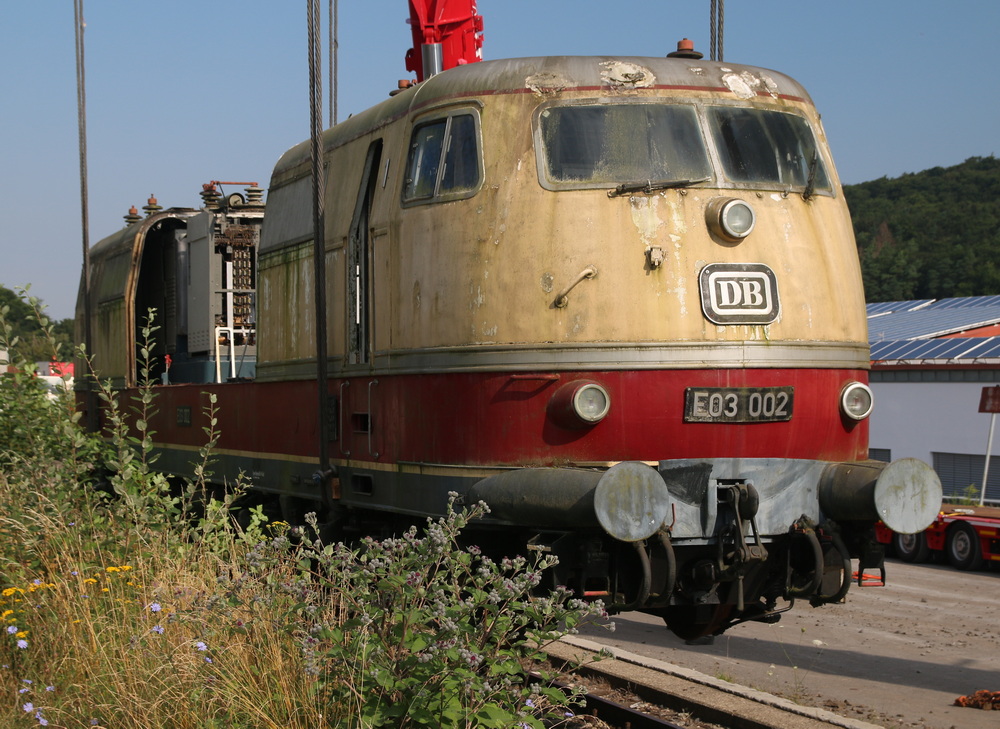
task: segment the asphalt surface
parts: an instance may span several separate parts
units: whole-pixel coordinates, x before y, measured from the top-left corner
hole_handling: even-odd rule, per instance
[[[749,623],[734,627],[710,645],[689,646],[669,633],[658,619],[637,612],[614,616],[615,632],[585,626],[580,637],[722,680],[883,727],[941,729],[995,729],[1000,726],[1000,713],[953,706],[955,698],[982,689],[1000,692],[1000,570],[964,572],[936,564],[912,565],[889,559],[887,563],[888,584],[884,587],[851,588],[844,604],[813,608],[801,601],[775,625]]]

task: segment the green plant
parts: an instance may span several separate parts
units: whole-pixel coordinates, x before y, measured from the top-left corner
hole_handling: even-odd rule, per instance
[[[337,707],[345,727],[539,727],[572,714],[573,694],[525,679],[525,665],[544,656],[544,646],[571,631],[586,616],[604,612],[602,606],[574,601],[566,588],[556,588],[543,597],[534,596],[544,571],[556,562],[548,555],[493,560],[475,546],[462,547],[461,531],[473,520],[485,514],[485,504],[454,512],[452,495],[446,516],[387,540],[366,539],[359,547],[302,542],[295,550],[304,575],[286,588],[300,599],[296,612],[306,669],[316,677],[318,692],[329,705]],[[328,596],[334,596],[338,613],[333,621],[319,609]],[[279,537],[273,544],[282,555],[289,543]],[[257,549],[251,558],[263,559],[265,553]]]
[[[980,487],[975,484],[969,484],[956,495],[950,497],[946,497],[946,501],[954,505],[967,506],[979,506],[981,493]]]
[[[128,395],[99,382],[104,428],[102,440],[81,432],[69,403],[53,406],[25,366],[19,375],[0,377],[0,407],[22,425],[15,439],[0,443],[0,626],[0,695],[17,698],[0,705],[5,724],[202,727],[519,727],[558,726],[572,710],[574,695],[527,678],[526,665],[545,654],[544,647],[602,608],[573,600],[565,588],[532,598],[553,558],[542,554],[495,560],[464,544],[463,528],[486,512],[483,504],[455,513],[452,500],[445,516],[389,540],[330,545],[311,538],[319,530],[313,515],[306,529],[268,522],[260,508],[250,510],[249,526],[241,530],[230,516],[243,482],[220,494],[212,485],[212,452],[218,441],[218,404],[209,393],[203,410],[205,440],[191,481],[177,484],[156,472],[153,418],[157,390],[149,378],[154,325],[151,311],[140,347],[140,387]],[[85,478],[96,461],[107,469],[110,491],[91,488]]]

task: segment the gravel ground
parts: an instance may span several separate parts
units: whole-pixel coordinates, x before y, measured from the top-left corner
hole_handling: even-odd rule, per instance
[[[588,638],[809,705],[895,729],[995,729],[1000,726],[1000,713],[953,706],[956,698],[979,690],[1000,691],[1000,571],[962,572],[943,565],[913,565],[887,559],[888,586],[851,589],[845,604],[813,608],[801,601],[774,626],[747,622],[716,638],[713,645],[689,646],[669,633],[658,619],[635,612],[615,617],[615,632],[589,627],[580,632]]]

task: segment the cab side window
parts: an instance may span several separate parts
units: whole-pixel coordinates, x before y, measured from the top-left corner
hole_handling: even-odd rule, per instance
[[[478,127],[478,119],[475,114],[463,111],[417,125],[411,137],[402,199],[406,203],[436,202],[472,197],[481,185],[482,173]]]

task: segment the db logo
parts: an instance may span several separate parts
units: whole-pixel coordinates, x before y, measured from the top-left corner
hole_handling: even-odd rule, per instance
[[[767,265],[754,263],[738,264],[715,263],[705,266],[699,276],[702,309],[706,318],[716,324],[771,324],[777,319],[780,311],[776,278],[772,270]]]

